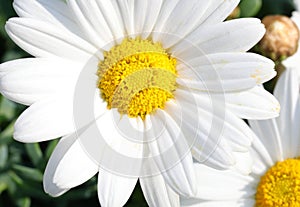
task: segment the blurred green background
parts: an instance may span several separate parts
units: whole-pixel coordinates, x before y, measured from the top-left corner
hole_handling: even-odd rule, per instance
[[[91,179],[90,181],[70,191],[64,195],[58,198],[54,198],[50,197],[44,193],[42,183],[43,172],[50,155],[57,143],[57,140],[50,142],[31,144],[18,143],[12,139],[13,129],[13,124],[25,107],[14,103],[0,96],[0,207],[38,207],[42,206],[61,207],[100,206],[98,201],[96,184],[97,182],[96,178]],[[241,11],[241,17],[255,16],[260,18],[270,14],[283,14],[289,16],[294,9],[293,0],[242,0],[240,5]],[[4,26],[6,21],[11,17],[17,16],[12,7],[12,0],[0,0],[0,63],[15,59],[29,56],[11,41],[5,32]],[[140,188],[138,184],[126,206],[147,206]]]

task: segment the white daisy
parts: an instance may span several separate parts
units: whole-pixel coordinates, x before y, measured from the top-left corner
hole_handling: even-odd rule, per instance
[[[258,136],[254,139],[252,153],[254,166],[251,174],[247,175],[242,175],[234,170],[218,171],[200,164],[196,164],[197,177],[198,181],[198,193],[195,199],[182,200],[182,206],[213,207],[251,207],[255,206],[260,207],[300,207],[300,131],[298,125],[300,121],[300,109],[299,82],[297,78],[297,70],[288,69],[283,73],[278,82],[275,89],[275,95],[279,100],[282,109],[280,117],[275,119],[260,121],[250,121],[251,127]]]
[[[197,0],[89,0],[51,0],[14,0],[14,7],[20,18],[11,18],[6,25],[7,33],[21,48],[36,57],[4,63],[0,67],[0,91],[6,97],[14,101],[30,106],[19,118],[15,125],[14,139],[24,142],[38,142],[63,137],[49,160],[44,177],[45,191],[54,196],[58,196],[89,179],[99,171],[99,198],[102,206],[121,206],[126,202],[139,178],[144,194],[149,205],[170,206],[180,205],[176,193],[186,196],[194,195],[196,190],[192,156],[198,161],[220,169],[235,167],[245,173],[249,172],[249,166],[236,165],[236,160],[249,159],[248,149],[251,144],[252,135],[240,118],[255,119],[267,119],[278,115],[279,105],[275,98],[259,86],[275,76],[274,64],[264,57],[246,52],[260,40],[266,30],[257,18],[241,19],[223,22],[240,1],[236,0],[213,0],[204,2]]]

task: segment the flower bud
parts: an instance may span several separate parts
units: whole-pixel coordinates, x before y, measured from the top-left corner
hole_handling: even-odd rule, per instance
[[[266,28],[266,33],[262,40],[261,40],[259,44],[259,48],[262,54],[274,60],[275,61],[284,59],[292,55],[297,51],[299,38],[299,30],[296,24],[289,18],[285,16],[277,15],[271,16],[266,16],[262,21]]]

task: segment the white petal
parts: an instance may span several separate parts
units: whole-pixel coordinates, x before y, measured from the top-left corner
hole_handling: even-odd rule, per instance
[[[158,25],[156,25],[155,31],[163,33],[161,34],[154,34],[154,41],[158,41],[162,42],[165,48],[169,48],[177,42],[182,38],[183,38],[195,28],[200,25],[203,20],[203,16],[205,16],[207,11],[209,11],[211,7],[215,8],[220,4],[220,0],[206,2],[204,5],[202,2],[195,0],[191,0],[187,3],[181,0],[182,1],[177,1],[171,4],[166,1],[165,2],[161,12],[162,13],[158,20]]]
[[[44,176],[44,187],[46,192],[53,194],[53,190],[57,187],[61,189],[67,189],[75,187],[85,182],[95,175],[98,171],[98,166],[90,157],[82,146],[75,133],[72,135],[68,136],[61,139],[51,156],[46,168]]]
[[[138,0],[135,0],[134,13],[134,18],[135,24],[134,22],[135,28],[135,34],[141,34],[144,39],[146,39],[151,33],[154,26],[156,22],[162,6],[163,0],[146,0],[142,1]]]
[[[89,1],[71,0],[67,0],[68,4],[74,15],[78,23],[89,39],[95,47],[101,48],[106,46],[109,44],[114,42],[114,37],[109,25],[108,24],[109,22],[105,19],[109,17],[103,15],[101,11],[101,4],[96,1]],[[113,10],[112,12],[113,16],[117,15]],[[120,20],[118,17],[117,21]],[[118,21],[117,24],[121,23]]]
[[[259,138],[255,136],[253,142],[253,146],[250,150],[251,154],[252,154],[253,162],[252,173],[258,177],[260,177],[265,174],[265,172],[277,162],[277,160],[273,161],[268,151],[264,145]],[[259,182],[259,180],[256,181]]]
[[[225,20],[238,5],[240,1],[238,0],[227,0],[225,1],[221,1],[221,4],[212,12],[209,15],[205,22],[203,22],[203,25],[213,24],[221,22]]]
[[[264,26],[260,22],[260,20],[252,18],[248,18],[244,19],[240,19],[228,21],[214,25],[211,25],[200,27],[185,38],[185,41],[182,41],[178,44],[171,48],[172,55],[180,59],[187,60],[200,56],[216,53],[229,52],[243,52],[247,51],[255,45],[263,36],[265,32]]]
[[[104,114],[97,120],[97,124],[100,132],[107,145],[111,147],[111,149],[120,154],[124,156],[138,159],[143,157],[143,132],[144,134],[143,128],[144,126],[141,119],[137,118],[130,118],[126,115],[120,115],[118,111],[114,109]]]
[[[278,161],[283,161],[283,146],[282,139],[280,135],[278,126],[274,118],[269,120],[258,121],[250,120],[249,123],[252,129],[256,134],[258,137],[257,145],[262,146],[257,149],[261,148],[265,148],[266,149],[268,153],[264,155],[265,160],[266,159],[270,156],[272,160],[268,162],[271,163],[269,164],[275,163]],[[258,150],[262,152],[265,150],[261,149],[263,150]]]
[[[238,200],[249,197],[253,196],[256,192],[255,193],[256,186],[251,185],[254,178],[247,175],[243,175],[233,170],[219,171],[201,164],[195,164],[195,168],[197,175],[197,181],[198,191],[196,198],[206,200]]]
[[[75,84],[78,78],[80,71],[83,67],[82,63],[74,62],[57,58],[29,58],[27,59],[23,59],[7,62],[0,65],[0,87],[1,93],[9,99],[22,104],[29,105],[51,95],[64,91],[71,94],[75,87]]]
[[[83,116],[81,111],[82,108],[76,104],[74,105],[76,102],[72,94],[61,94],[56,96],[52,96],[49,98],[36,102],[23,112],[16,122],[15,127],[14,138],[19,141],[26,142],[39,142],[48,140],[60,137],[71,133],[75,131],[80,130],[88,124],[95,121],[96,115],[103,113],[106,109],[104,105],[94,107],[101,111],[94,112],[92,108],[89,112],[87,108],[84,112],[87,116]],[[93,107],[93,103],[90,104],[89,107]],[[98,103],[96,96],[95,102]],[[80,108],[79,112],[78,106]]]
[[[127,201],[132,193],[137,182],[137,178],[130,178],[121,176],[108,172],[104,170],[100,170],[99,172],[98,179],[98,195],[101,206],[109,207],[113,207],[124,206]]]
[[[91,58],[97,49],[79,37],[56,26],[45,22],[33,19],[27,18],[12,18],[7,22],[6,26],[6,30],[9,36],[23,49],[34,56],[39,57],[60,57],[75,60],[81,61],[86,61]]]
[[[298,101],[294,117],[294,121],[292,127],[292,134],[291,136],[293,140],[292,141],[292,150],[294,151],[295,155],[292,157],[299,157],[300,141],[299,139],[300,135],[300,129],[296,123],[300,123],[300,99],[299,97]]]
[[[179,197],[165,182],[162,176],[160,175],[159,175],[157,176],[148,177],[144,178],[140,178],[140,184],[145,198],[149,206],[155,206],[174,207],[179,207],[180,205],[179,201]]]
[[[239,172],[244,175],[249,175],[252,171],[252,169],[254,161],[252,157],[254,155],[252,155],[249,150],[248,152],[234,152],[234,154],[236,162],[235,166],[233,168]]]
[[[117,2],[123,21],[126,32],[126,35],[128,35],[133,38],[137,37],[136,36],[135,31],[135,24],[134,13],[135,1],[133,0],[129,0],[127,1],[117,1]]]
[[[153,34],[154,41],[159,41],[163,43],[164,47],[169,48],[181,39],[184,39],[186,35],[192,32],[196,28],[207,22],[215,23],[223,21],[231,12],[235,8],[238,3],[237,0],[226,1],[218,0],[212,0],[204,4],[199,1],[192,1],[188,4],[184,1],[164,1],[162,9],[156,25],[154,30],[158,33]]]
[[[203,115],[197,111],[193,111],[191,106],[180,102],[181,108],[176,105],[169,102],[166,107],[166,110],[174,119],[177,122],[185,136],[189,144],[192,148],[193,157],[201,162],[203,162],[208,165],[213,166],[217,168],[227,168],[235,163],[231,154],[231,150],[229,147],[224,139],[215,140],[209,133],[210,127],[205,127],[206,123],[202,123],[198,118]],[[207,120],[207,125],[212,126],[211,117],[205,117]]]
[[[274,94],[278,99],[280,103],[281,107],[281,114],[276,121],[277,121],[279,132],[281,136],[282,140],[281,140],[283,148],[284,158],[289,158],[294,157],[299,155],[299,147],[298,149],[299,143],[299,137],[292,137],[292,126],[296,124],[294,121],[295,117],[295,113],[298,102],[299,96],[299,83],[296,71],[292,69],[287,69],[280,77],[275,87]]]
[[[38,142],[52,139],[60,137],[75,131],[75,127],[73,121],[73,110],[72,103],[73,99],[69,96],[65,97],[59,96],[55,96],[35,103],[22,113],[18,119],[15,124],[14,138],[19,141],[26,142]]]
[[[45,0],[16,0],[12,3],[17,14],[21,17],[32,18],[54,24],[60,27],[70,31],[81,36],[82,36],[80,29],[73,20],[73,17],[67,5],[64,1],[58,0],[49,1]]]
[[[299,11],[300,9],[300,0],[294,0],[295,6],[296,4],[297,11]]]
[[[196,93],[179,89],[175,93],[176,102],[177,107],[170,107],[170,114],[175,117],[176,122],[181,124],[183,129],[190,135],[186,136],[194,140],[197,133],[202,134],[203,137],[199,136],[197,142],[199,142],[201,151],[203,151],[203,145],[207,142],[212,144],[213,149],[219,142],[229,145],[235,151],[248,151],[249,146],[251,145],[252,135],[251,131],[243,121],[238,118],[224,107],[224,97],[214,96],[214,94]],[[230,163],[227,157],[225,156],[215,156],[224,159],[220,164],[223,163],[221,166],[226,163],[229,164],[233,164],[231,159]],[[207,152],[211,154],[212,150]],[[180,115],[182,112],[182,118]],[[228,151],[227,155],[230,155]],[[225,162],[226,158],[228,162]]]
[[[300,50],[296,50],[298,51],[292,56],[288,58],[282,62],[285,67],[290,69],[294,68],[297,69],[299,65],[300,51]],[[298,76],[299,78],[299,73]]]
[[[280,104],[273,95],[268,92],[261,86],[257,86],[252,89],[240,92],[232,93],[225,93],[228,110],[229,109],[234,113],[241,118],[246,119],[255,119],[257,120],[268,119],[276,117],[279,115],[280,108]]]
[[[259,55],[251,53],[218,53],[195,58],[187,61],[178,65],[179,76],[187,85],[187,87],[193,88],[204,91],[215,91],[219,92],[228,91],[236,91],[248,89],[268,81],[276,75],[274,68],[274,63],[270,60]]]
[[[150,119],[146,119],[146,126],[149,121],[153,122],[152,123],[152,129],[147,132],[145,136],[148,141],[149,148],[159,169],[167,183],[174,191],[178,193],[186,196],[190,196],[194,195],[196,186],[195,185],[195,176],[193,166],[192,157],[190,152],[190,148],[187,144],[185,138],[182,133],[180,129],[174,121],[167,114],[160,110],[158,110]]]
[[[217,201],[199,202],[188,202],[182,203],[183,205],[181,206],[186,207],[221,207],[219,206],[226,207],[251,207],[255,206],[255,199],[251,198],[249,199],[238,200],[230,201],[225,200],[223,201]]]
[[[121,14],[119,10],[118,4],[118,0],[105,1],[97,0],[96,2],[110,29],[110,30],[112,33],[115,40],[118,41],[118,39],[124,37],[125,33],[125,28],[123,22],[123,20]],[[100,20],[95,20],[98,21]]]
[[[156,42],[161,40],[161,36],[163,32],[164,27],[168,19],[168,18],[171,14],[175,7],[179,4],[180,0],[175,0],[171,1],[163,1],[162,7],[156,23],[154,27],[154,31],[155,33],[153,35],[153,40]]]

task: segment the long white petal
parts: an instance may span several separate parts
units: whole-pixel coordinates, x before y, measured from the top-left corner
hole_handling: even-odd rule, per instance
[[[98,171],[98,166],[91,158],[86,152],[77,138],[76,133],[65,137],[61,139],[51,156],[46,168],[44,176],[44,187],[46,192],[52,195],[55,193],[55,188],[62,189],[67,189],[75,187],[83,183],[95,175]]]
[[[49,1],[45,0],[15,0],[13,3],[14,8],[18,16],[22,17],[31,18],[51,23],[70,31],[82,37],[82,32],[73,20],[73,16],[72,16],[71,12],[64,1],[58,0]]]
[[[144,178],[140,178],[140,182],[143,193],[146,200],[149,206],[154,206],[175,207],[179,207],[180,205],[179,201],[179,197],[165,182],[162,176],[161,175],[157,175],[157,176],[146,177]]]
[[[206,200],[238,200],[252,196],[256,193],[255,188],[252,184],[254,179],[250,176],[241,174],[233,170],[220,171],[206,166],[201,164],[195,164],[195,168],[197,175],[197,181],[198,191],[196,198]]]
[[[39,142],[57,138],[71,133],[75,131],[79,131],[84,127],[92,122],[94,122],[98,115],[103,113],[106,111],[106,107],[104,103],[97,100],[101,98],[96,95],[98,95],[96,92],[95,97],[92,101],[88,106],[91,107],[95,106],[96,112],[93,107],[90,110],[86,109],[82,112],[82,105],[78,106],[78,104],[75,100],[72,94],[61,94],[44,99],[35,103],[22,113],[20,117],[16,120],[15,127],[14,138],[19,141],[26,142]],[[94,105],[94,101],[97,105]]]
[[[9,99],[16,102],[27,105],[30,105],[42,99],[61,92],[64,91],[69,94],[73,93],[80,71],[83,67],[83,64],[58,58],[29,58],[25,59],[21,59],[7,62],[0,65],[0,92]]]
[[[124,206],[127,201],[132,193],[137,182],[137,178],[131,178],[124,176],[120,175],[116,175],[105,170],[101,170],[99,171],[98,180],[98,195],[101,206],[110,207]]]
[[[261,24],[260,20],[252,18],[246,19],[240,19],[228,21],[221,23],[213,25],[209,25],[200,27],[185,38],[185,40],[171,48],[172,54],[180,59],[187,60],[200,56],[216,53],[231,52],[243,52],[247,51],[251,48],[264,36],[265,30],[263,24]]]
[[[163,0],[144,0],[146,1],[135,0],[134,3],[135,3],[134,10],[134,21],[135,31],[134,35],[139,35],[140,33],[142,37],[146,39],[151,33],[155,24],[160,13],[163,2]]]
[[[267,154],[265,154],[264,158],[268,158],[268,154],[270,156],[272,160],[270,164],[275,163],[278,161],[282,161],[284,160],[283,145],[281,136],[279,130],[278,126],[275,119],[271,119],[269,120],[255,121],[253,120],[249,121],[249,123],[252,129],[256,134],[259,140],[257,144],[262,147],[259,147],[258,150],[263,152],[263,150],[259,150],[259,148],[263,148],[267,150]],[[283,137],[283,139],[285,138],[287,137]]]
[[[200,162],[203,162],[208,165],[223,169],[233,165],[235,161],[233,159],[230,148],[224,139],[219,139],[218,141],[219,136],[216,137],[216,139],[212,139],[211,135],[209,133],[210,128],[205,127],[206,123],[202,123],[198,118],[202,115],[197,111],[193,111],[191,106],[181,103],[182,111],[180,109],[177,105],[175,105],[170,102],[167,106],[166,109],[170,116],[172,116],[180,126],[189,144],[192,148],[193,157]],[[212,125],[211,117],[205,117],[204,119],[210,127]],[[182,114],[182,117],[179,115]]]
[[[216,92],[238,91],[248,89],[268,81],[276,75],[274,68],[274,63],[270,60],[259,55],[251,53],[219,53],[198,57],[186,61],[178,65],[179,77],[179,81],[186,83],[186,87],[193,88],[198,90]]]
[[[105,47],[114,42],[114,37],[109,25],[107,24],[109,23],[104,15],[101,11],[101,8],[97,2],[98,1],[88,1],[72,0],[68,0],[67,2],[75,17],[78,23],[81,27],[85,34],[89,39],[90,43],[91,41],[95,47],[101,48]],[[111,12],[113,16],[118,15],[114,12]],[[118,24],[119,22],[115,22]]]
[[[200,202],[194,201],[195,202],[191,201],[182,202],[182,206],[185,207],[221,207],[219,206],[226,207],[253,207],[255,204],[255,199],[251,198],[247,199],[238,200],[230,201],[226,201],[228,200],[220,201],[209,201],[205,202],[205,201]]]
[[[268,92],[261,86],[257,86],[252,89],[240,92],[232,93],[227,93],[225,94],[227,106],[229,110],[230,110],[234,113],[241,118],[246,119],[253,119],[260,120],[273,118],[278,116],[281,107],[279,103],[273,95]]]
[[[279,132],[281,136],[281,140],[283,148],[283,154],[285,159],[287,158],[294,157],[299,155],[299,143],[300,145],[299,137],[292,137],[293,130],[292,132],[293,125],[296,125],[296,122],[294,120],[298,117],[295,117],[295,111],[297,110],[299,95],[299,83],[297,75],[296,70],[292,69],[287,69],[280,77],[277,83],[274,91],[274,95],[278,98],[281,106],[281,114],[276,121],[277,121]]]
[[[190,0],[188,4],[184,1],[175,1],[177,2],[171,3],[165,1],[157,24],[154,30],[161,33],[154,34],[154,41],[158,41],[162,42],[164,47],[167,48],[171,47],[173,45],[188,34],[195,28],[200,25],[203,19],[210,7],[216,7],[222,2],[218,0],[210,1],[205,4],[199,1],[195,0]]]
[[[225,99],[224,97],[214,96],[214,94],[196,93],[186,90],[179,89],[175,92],[177,109],[173,108],[177,112],[169,112],[174,116],[179,118],[176,119],[178,123],[182,123],[181,122],[180,118],[183,120],[182,124],[185,125],[190,123],[190,131],[200,132],[201,131],[205,136],[201,138],[203,143],[208,137],[215,141],[215,146],[218,141],[222,140],[228,143],[233,150],[242,151],[240,150],[244,148],[246,152],[251,144],[252,136],[251,130],[247,126],[244,122],[239,119],[231,112],[224,107]],[[177,116],[180,115],[180,111],[182,111],[182,118]]]
[[[233,152],[233,153],[235,157],[236,163],[234,167],[233,168],[239,172],[244,175],[248,175],[252,172],[254,160],[252,157],[254,155],[252,155],[249,150],[248,152]]]
[[[62,96],[55,96],[39,101],[32,105],[26,110],[25,110],[17,120],[15,124],[14,138],[19,141],[26,142],[36,142],[48,140],[53,139],[72,133],[75,129],[73,118],[73,110],[72,103],[73,99],[69,96],[64,97]]]
[[[42,21],[29,18],[11,18],[6,24],[6,30],[9,36],[23,49],[32,55],[38,57],[60,57],[74,60],[83,61],[87,61],[96,53],[97,49],[84,40],[75,35],[74,34],[52,24],[48,23]]]
[[[153,127],[147,132],[145,136],[148,141],[149,148],[159,169],[167,183],[174,191],[180,194],[187,196],[192,196],[195,192],[195,176],[193,166],[192,158],[189,147],[186,142],[185,138],[176,123],[167,114],[162,111],[158,110],[150,119],[146,119],[146,126],[150,121]]]
[[[154,33],[153,36],[154,41],[158,41],[162,42],[167,49],[183,39],[196,28],[203,24],[212,23],[212,24],[222,22],[230,13],[235,7],[238,3],[238,0],[225,1],[219,0],[212,0],[204,4],[199,1],[192,1],[187,5],[185,1],[179,0],[175,1],[164,1],[162,9],[156,25],[154,29],[157,33]]]
[[[240,1],[238,0],[227,0],[225,1],[220,1],[222,2],[217,8],[212,11],[214,12],[210,12],[209,16],[206,19],[204,23],[203,21],[203,25],[214,24],[224,21],[238,5]]]

